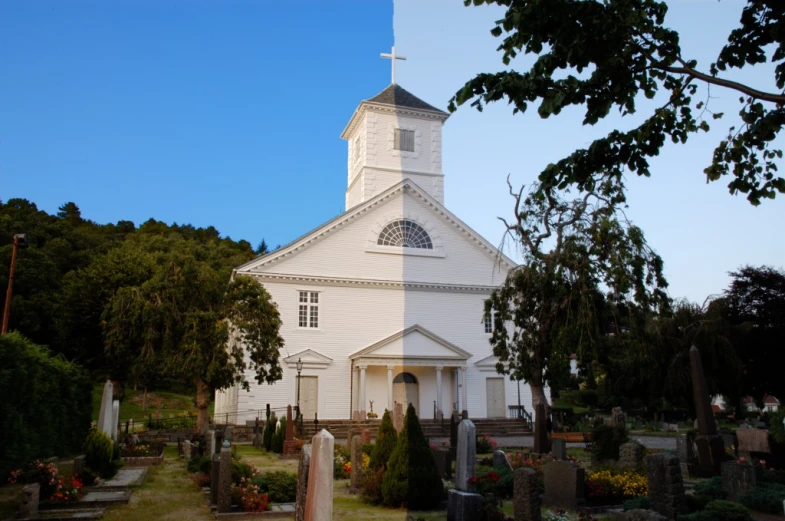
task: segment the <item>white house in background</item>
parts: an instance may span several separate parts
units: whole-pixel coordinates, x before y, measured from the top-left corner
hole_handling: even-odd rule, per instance
[[[465,409],[474,418],[507,417],[509,406],[518,404],[518,383],[498,374],[489,341],[491,324],[483,321],[484,300],[501,284],[515,263],[444,207],[444,174],[442,170],[442,126],[450,115],[424,102],[394,83],[372,98],[361,102],[341,135],[348,142],[348,171],[344,213],[285,246],[235,269],[235,274],[253,276],[265,286],[278,306],[283,322],[281,333],[286,345],[280,354],[284,378],[273,385],[252,385],[250,393],[237,388],[216,394],[215,416],[237,418],[238,424],[252,418],[268,404],[274,409],[297,403],[297,361],[302,361],[299,404],[306,420],[364,418],[371,409],[380,415],[396,403],[412,403],[422,419]],[[521,385],[522,404],[531,412],[531,396],[528,385]],[[292,208],[296,212],[297,202],[293,195]]]
[[[763,410],[760,409],[755,402],[754,398],[750,396],[745,396],[742,400],[744,407],[747,412],[778,412],[780,404],[779,400],[773,396],[765,396],[763,400]],[[717,396],[713,398],[712,404],[717,406],[722,410],[726,410],[727,408],[722,396]]]

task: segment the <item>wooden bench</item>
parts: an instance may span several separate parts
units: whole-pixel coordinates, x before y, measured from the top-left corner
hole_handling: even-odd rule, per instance
[[[584,443],[586,450],[591,450],[593,444],[592,433],[588,432],[563,432],[559,433],[551,433],[549,436],[550,439],[563,439],[567,443]]]

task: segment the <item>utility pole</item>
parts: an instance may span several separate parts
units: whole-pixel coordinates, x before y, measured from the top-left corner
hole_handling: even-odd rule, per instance
[[[26,248],[28,245],[26,234],[23,233],[14,235],[11,263],[5,302],[1,334],[7,333],[10,314],[13,284],[13,280],[18,248]]]

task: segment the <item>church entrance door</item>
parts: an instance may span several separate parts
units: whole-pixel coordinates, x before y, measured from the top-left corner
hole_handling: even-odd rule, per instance
[[[318,377],[314,376],[302,376],[300,379],[300,407],[304,422],[311,422],[313,421],[318,410]]]
[[[501,418],[505,417],[504,378],[487,378],[486,383],[487,409],[487,418]]]
[[[397,375],[393,381],[393,402],[403,404],[404,414],[410,402],[413,406],[419,418],[420,415],[419,408],[419,395],[418,382],[415,376],[410,373],[405,372]]]

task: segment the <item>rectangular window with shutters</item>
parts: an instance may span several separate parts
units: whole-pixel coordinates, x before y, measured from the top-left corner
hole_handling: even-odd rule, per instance
[[[299,298],[298,326],[301,328],[319,328],[319,315],[318,311],[319,301],[319,292],[299,291]]]
[[[415,133],[413,130],[395,129],[394,145],[394,149],[409,152],[415,152]]]

